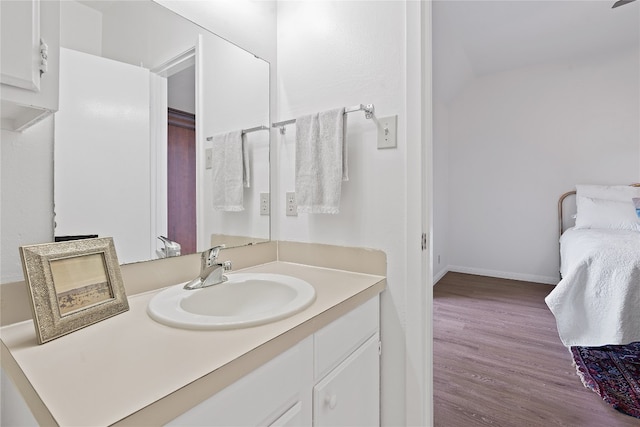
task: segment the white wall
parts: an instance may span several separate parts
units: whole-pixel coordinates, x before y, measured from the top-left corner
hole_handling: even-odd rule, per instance
[[[196,93],[195,82],[195,64],[177,73],[173,74],[167,78],[168,84],[168,107],[193,114],[196,112],[195,105],[195,97]]]
[[[405,351],[404,334],[406,303],[406,181],[405,157],[407,146],[405,123],[405,2],[346,2],[334,1],[312,2],[278,2],[278,120],[285,120],[306,114],[338,107],[374,103],[377,117],[399,114],[398,149],[380,150],[376,148],[377,135],[375,123],[365,119],[362,112],[347,115],[347,132],[349,181],[343,183],[340,213],[335,215],[301,214],[296,217],[279,215],[274,219],[277,239],[376,248],[387,253],[388,290],[382,295],[382,338],[384,345],[382,360],[382,425],[404,425],[404,363]],[[278,135],[278,178],[280,190],[275,196],[278,206],[285,206],[285,192],[294,190],[295,126],[288,126],[285,136]]]
[[[434,98],[443,106],[456,97],[465,86],[475,78],[475,74],[467,53],[455,29],[448,25],[451,21],[449,14],[454,13],[460,13],[460,10],[451,11],[452,2],[436,0],[432,2],[434,20],[432,28],[434,57],[433,66],[433,88]],[[467,2],[458,1],[457,5],[467,4]],[[463,20],[465,16],[453,15]]]
[[[65,0],[61,2],[60,23],[60,44],[64,47],[102,57],[102,14],[98,11],[76,1]]]
[[[443,103],[434,100],[433,125],[434,136],[433,155],[433,213],[433,272],[434,284],[448,271],[449,261],[449,218],[450,214],[449,209],[450,200],[449,195],[449,147],[448,143],[449,137],[449,120],[448,107]]]
[[[52,241],[53,228],[53,117],[50,116],[21,133],[2,130],[1,136],[0,153],[1,166],[0,173],[0,185],[1,227],[0,227],[2,259],[0,263],[0,284],[23,280],[23,273],[18,250],[18,246]],[[16,224],[25,224],[17,227]]]
[[[449,270],[549,283],[558,283],[558,256],[556,206],[559,195],[580,183],[623,184],[640,180],[640,118],[639,55],[637,50],[594,58],[534,66],[490,75],[474,80],[451,103],[448,112],[448,143],[449,161],[444,166],[448,171],[448,228],[445,232],[449,246]],[[438,176],[443,176],[443,166],[437,163]]]

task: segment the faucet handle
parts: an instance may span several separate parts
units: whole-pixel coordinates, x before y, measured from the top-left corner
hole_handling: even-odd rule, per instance
[[[232,270],[232,262],[230,261],[225,261],[220,265],[222,265],[223,271],[227,272]]]
[[[203,268],[212,266],[217,258],[219,254],[220,249],[227,247],[223,244],[221,244],[204,251],[202,254],[202,264]]]
[[[158,236],[158,238],[165,246],[159,251],[163,255],[160,257],[172,257],[181,255],[181,245],[177,242],[171,240],[164,236]]]

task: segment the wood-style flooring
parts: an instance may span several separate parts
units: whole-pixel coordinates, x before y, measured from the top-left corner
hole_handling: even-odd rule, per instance
[[[640,420],[618,412],[603,402],[599,396],[584,387],[575,372],[570,353],[562,344],[558,337],[554,318],[544,302],[544,297],[552,290],[553,286],[448,272],[434,287],[434,321],[433,325],[434,345],[434,418],[436,427],[509,426],[549,426],[596,427],[640,426]]]

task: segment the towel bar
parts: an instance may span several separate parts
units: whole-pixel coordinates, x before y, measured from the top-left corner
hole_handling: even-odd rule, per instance
[[[271,129],[267,126],[263,125],[255,127],[242,130],[242,134],[246,134],[248,133],[257,131],[262,130],[267,130]],[[210,136],[206,138],[207,141],[211,141],[213,138],[213,136]]]
[[[359,105],[348,107],[346,107],[344,112],[345,114],[360,111],[364,111],[366,119],[370,119],[374,116],[375,110],[374,104],[369,104],[365,105],[360,103]],[[272,127],[276,128],[280,128],[280,133],[284,135],[286,132],[285,126],[296,122],[296,118],[272,123]]]

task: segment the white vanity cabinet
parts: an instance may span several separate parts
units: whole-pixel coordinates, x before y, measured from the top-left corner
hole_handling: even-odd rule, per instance
[[[1,128],[13,131],[22,131],[58,109],[59,79],[60,1],[22,0],[20,1],[0,1],[1,32],[0,65]]]
[[[341,317],[314,334],[314,375],[315,385],[313,389],[313,426],[372,426],[379,425],[379,407],[380,385],[379,363],[380,353],[379,326],[379,298],[376,297]]]
[[[173,426],[366,426],[379,425],[379,347],[379,297],[377,296],[337,319],[291,348],[167,424]]]

